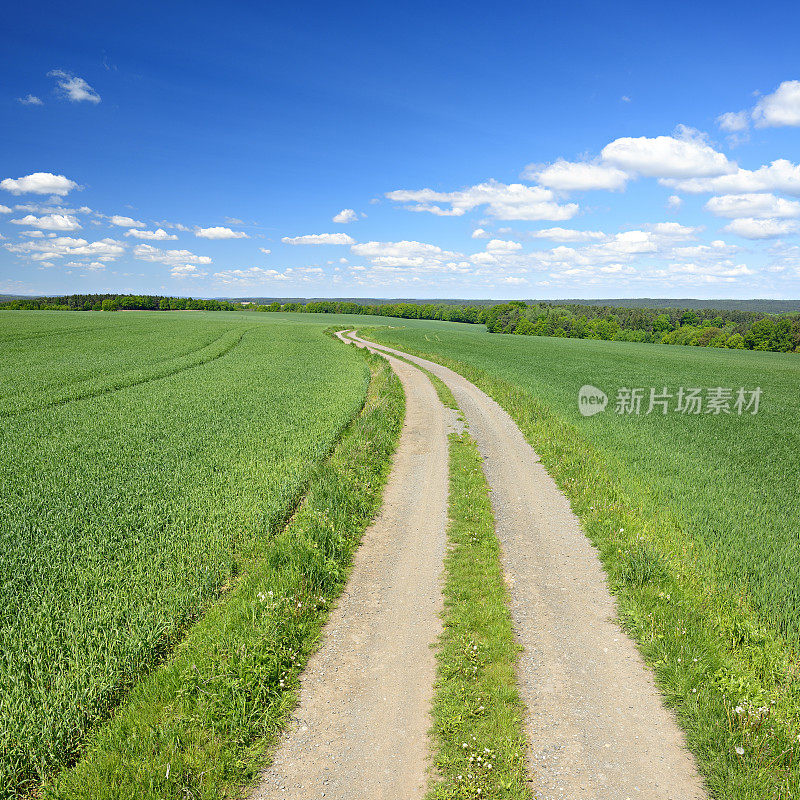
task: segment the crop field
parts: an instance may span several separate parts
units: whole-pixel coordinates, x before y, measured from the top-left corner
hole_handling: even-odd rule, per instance
[[[4,431],[0,445],[0,797],[12,796],[78,758],[87,730],[110,713],[132,686],[168,653],[193,621],[232,585],[291,514],[321,460],[364,402],[369,376],[365,360],[323,334],[324,318],[313,324],[275,324],[243,314],[152,314],[133,312],[113,315],[1,314],[0,333],[5,358],[0,366],[0,415]]]
[[[618,343],[493,335],[469,325],[417,322],[365,330],[369,338],[451,366],[493,396],[510,412],[568,497],[602,556],[623,616],[680,719],[712,789],[727,797],[789,797],[798,788],[797,735],[800,731],[800,693],[796,681],[800,635],[800,475],[797,456],[800,451],[800,359],[790,355]],[[674,398],[668,412],[646,414],[650,387],[675,394],[683,387],[762,390],[758,413],[701,414],[676,413]],[[609,395],[605,412],[583,418],[578,411],[578,390],[589,383]],[[641,414],[615,413],[615,398],[622,388],[645,388]]]

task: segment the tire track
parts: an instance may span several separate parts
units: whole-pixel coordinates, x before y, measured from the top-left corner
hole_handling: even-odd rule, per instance
[[[436,664],[431,647],[441,631],[441,578],[446,541],[448,482],[447,414],[428,378],[413,366],[390,357],[390,362],[406,393],[406,418],[378,519],[364,533],[346,589],[326,625],[322,646],[309,662],[301,682],[300,703],[271,767],[265,770],[252,800],[325,798],[336,800],[413,800],[425,794],[428,772],[430,713]]]
[[[484,458],[484,471],[489,482],[516,632],[522,646],[518,674],[521,695],[528,711],[526,722],[534,797],[549,800],[700,800],[707,795],[674,717],[665,708],[651,675],[632,641],[617,623],[615,605],[595,550],[585,536],[567,500],[550,477],[510,416],[493,400],[456,372],[433,362],[369,342],[377,351],[400,356],[425,368],[443,380],[453,393]]]

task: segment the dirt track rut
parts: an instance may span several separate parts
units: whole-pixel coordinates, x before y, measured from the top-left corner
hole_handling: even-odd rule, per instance
[[[327,624],[321,649],[311,658],[302,678],[299,707],[272,764],[252,796],[255,800],[327,798],[331,800],[414,800],[425,795],[429,746],[427,737],[436,666],[431,646],[441,630],[441,577],[446,539],[448,468],[447,414],[427,377],[414,367],[390,357],[391,364],[403,384],[406,396],[406,418],[379,516],[365,533],[346,588]]]
[[[521,695],[527,709],[526,729],[534,796],[546,800],[699,800],[706,797],[692,757],[684,747],[683,737],[671,713],[664,708],[661,697],[632,640],[621,630],[600,562],[569,505],[510,416],[498,404],[457,373],[435,363],[370,343],[383,353],[396,353],[430,370],[451,388],[484,458],[503,555],[503,565],[510,592],[512,617],[522,650],[518,671]],[[415,796],[410,792],[390,796],[400,798]]]

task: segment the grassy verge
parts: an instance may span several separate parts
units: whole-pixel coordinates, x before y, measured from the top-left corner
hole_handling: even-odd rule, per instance
[[[727,800],[787,800],[800,795],[800,665],[795,646],[758,622],[744,594],[717,580],[696,553],[696,546],[680,517],[670,507],[660,505],[650,489],[627,476],[624,489],[617,477],[626,469],[591,444],[579,431],[529,392],[466,363],[391,341],[385,343],[444,365],[460,373],[500,403],[514,419],[570,502],[591,541],[597,546],[618,603],[621,618],[648,663],[669,706],[674,709],[713,796]],[[363,336],[381,342],[381,330],[372,329]]]
[[[438,777],[429,791],[428,800],[464,800],[475,798],[503,798],[507,800],[530,800],[524,760],[525,739],[522,730],[522,709],[514,672],[518,649],[514,639],[488,491],[476,445],[468,433],[450,435],[450,496],[448,537],[450,545],[445,564],[446,575],[444,629],[437,652],[438,663],[433,712],[435,761]]]
[[[96,800],[160,800],[166,798],[208,800],[232,797],[257,774],[295,704],[298,677],[316,644],[330,604],[344,586],[351,559],[362,533],[377,510],[404,415],[403,389],[382,358],[367,355],[373,373],[364,408],[344,433],[330,458],[320,467],[300,508],[286,527],[271,540],[264,557],[246,567],[224,599],[195,624],[168,662],[138,683],[110,722],[93,733],[80,761],[42,789],[43,797],[62,800],[90,797]]]

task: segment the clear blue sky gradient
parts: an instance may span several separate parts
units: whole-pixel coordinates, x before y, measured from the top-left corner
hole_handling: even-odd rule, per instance
[[[786,202],[782,234],[755,239],[724,229],[732,220],[703,208],[719,190],[694,194],[661,184],[657,177],[631,175],[624,190],[557,191],[553,202],[581,207],[571,219],[508,220],[479,205],[456,217],[411,210],[385,195],[396,190],[460,191],[490,180],[536,186],[536,177],[521,178],[526,165],[597,160],[603,147],[621,137],[681,136],[707,145],[750,171],[778,159],[800,163],[800,124],[755,126],[731,135],[715,122],[722,113],[749,110],[785,82],[800,80],[798,3],[553,4],[511,3],[192,4],[179,2],[45,7],[15,4],[4,10],[0,88],[0,180],[42,172],[65,176],[80,186],[61,198],[0,190],[0,271],[0,293],[123,291],[209,296],[520,297],[800,297],[800,240],[791,191],[768,191]],[[72,231],[42,230],[44,239],[115,240],[122,251],[99,261],[68,241],[37,261],[25,232],[37,229],[11,220],[48,217],[50,205],[82,226]],[[674,238],[653,236],[651,249],[613,256],[597,247],[626,231],[652,232],[664,221],[696,229]],[[72,101],[58,88],[53,69],[83,78],[102,101]],[[109,220],[122,214],[179,238],[163,241],[137,239]],[[603,232],[590,243],[534,238],[534,231],[555,227]],[[282,237],[345,233],[357,244],[292,245]],[[205,239],[196,231],[219,225],[248,238]],[[359,219],[344,225],[331,220],[342,209],[354,209]],[[140,245],[158,248],[152,260],[142,260]],[[484,250],[493,238],[517,244],[495,245],[489,259]],[[667,205],[672,194],[682,198],[680,208]],[[712,251],[687,250],[721,241]],[[30,93],[42,104],[21,104]],[[680,124],[695,131],[674,133]]]

